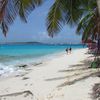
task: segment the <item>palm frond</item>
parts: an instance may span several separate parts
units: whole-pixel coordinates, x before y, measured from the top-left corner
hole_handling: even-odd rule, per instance
[[[19,15],[21,19],[22,20],[26,22],[28,21],[26,19],[29,14],[34,10],[36,6],[39,6],[42,2],[42,0],[15,0],[16,1],[15,4],[16,8],[17,7]]]
[[[83,12],[83,11],[80,7],[80,0],[67,0],[67,1],[64,5],[64,10],[63,10],[65,14],[65,17],[66,23],[72,26],[78,24],[78,23],[82,16]]]
[[[82,16],[83,10],[80,9],[80,2],[77,2],[81,0],[55,0],[55,2],[52,6],[48,14],[47,21],[47,29],[50,37],[51,36],[52,36],[59,32],[62,28],[62,26],[66,24],[73,25],[77,23],[78,23],[79,20]]]
[[[43,0],[1,0],[0,3],[0,20],[1,28],[4,34],[4,36],[7,32],[9,28],[9,24],[10,26],[15,20],[18,15],[21,19],[22,20],[25,22],[27,22],[27,18],[28,16],[35,8],[36,7],[40,5],[41,5],[41,4]]]
[[[89,23],[89,22],[93,16],[95,14],[92,13],[90,13],[88,14],[80,20],[80,21],[76,30],[76,34],[80,35],[81,34],[82,34]]]
[[[62,11],[61,0],[56,0],[56,1],[50,9],[50,12],[48,14],[47,21],[46,26],[47,24],[48,35],[52,37],[55,35],[56,35],[56,33],[60,31],[62,27],[62,26],[64,23],[64,21]]]
[[[6,34],[8,30],[8,26],[13,23],[14,19],[15,20],[17,12],[16,14],[16,10],[13,4],[12,0],[2,0],[0,3],[1,6],[0,11],[0,20],[1,28],[5,36],[6,36]]]
[[[71,26],[76,25],[78,25],[77,32],[78,33],[83,33],[84,31],[84,27],[88,32],[89,30],[90,29],[86,29],[86,26],[89,26],[90,24],[88,25],[88,23],[93,15],[94,15],[94,13],[97,8],[97,6],[96,1],[92,0],[87,0],[89,1],[85,0],[55,0],[55,1],[50,10],[48,14],[47,21],[47,29],[50,36],[52,36],[59,32],[62,28],[62,24],[63,25],[67,24]],[[84,15],[85,17],[83,20]]]
[[[0,3],[0,22],[1,22],[4,16],[5,10],[7,4],[7,0],[1,0]]]
[[[77,34],[80,34],[78,35],[82,34],[82,40],[84,40],[84,41],[88,39],[88,38],[95,39],[96,39],[98,32],[99,34],[98,26],[100,22],[100,20],[97,19],[100,19],[98,13],[97,9],[94,10],[90,12],[84,17],[82,19],[78,25],[77,30]]]

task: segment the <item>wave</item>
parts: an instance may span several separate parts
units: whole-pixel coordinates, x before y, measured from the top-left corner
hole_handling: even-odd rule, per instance
[[[12,65],[8,65],[0,64],[0,75],[6,75],[6,74],[14,72],[16,70]]]

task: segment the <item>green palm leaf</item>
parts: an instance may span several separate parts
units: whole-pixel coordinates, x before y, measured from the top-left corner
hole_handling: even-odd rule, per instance
[[[59,32],[62,28],[63,25],[68,24],[72,26],[73,25],[77,24],[80,19],[82,15],[83,11],[80,7],[80,2],[81,4],[80,0],[55,0],[55,2],[52,6],[48,14],[47,21],[47,28],[49,36],[52,36]]]
[[[56,0],[56,1],[51,8],[49,14],[48,12],[47,23],[47,28],[49,35],[49,36],[54,37],[52,36],[56,34],[52,34],[55,33],[59,32],[62,27],[62,24],[64,24],[64,21],[62,11],[62,7],[60,3],[61,3],[61,0]]]
[[[77,34],[82,34],[83,32],[83,38],[87,37],[91,37],[90,36],[91,33],[93,37],[94,30],[96,34],[97,31],[95,27],[94,29],[95,25],[96,25],[97,28],[97,25],[99,21],[100,23],[100,21],[95,20],[98,19],[96,12],[97,8],[97,4],[96,1],[92,0],[55,0],[55,2],[52,6],[48,14],[47,21],[47,28],[49,36],[52,36],[59,32],[62,28],[63,25],[67,24],[71,26],[76,25],[78,25],[77,32],[76,30]],[[96,17],[95,19],[92,17]]]
[[[1,28],[5,36],[6,36],[6,34],[8,30],[8,26],[12,24],[15,20],[18,15],[21,19],[22,20],[25,22],[27,22],[27,18],[28,16],[35,8],[36,7],[40,5],[41,5],[42,1],[43,0],[1,0],[0,3],[0,22]]]

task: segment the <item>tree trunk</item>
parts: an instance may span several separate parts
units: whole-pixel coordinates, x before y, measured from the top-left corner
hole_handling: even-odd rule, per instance
[[[99,13],[100,15],[100,0],[97,0],[97,2]]]
[[[98,45],[97,43],[98,47],[98,51],[100,54],[100,24],[99,22],[98,29]],[[97,3],[99,14],[100,17],[100,0],[97,0]],[[99,19],[99,21],[100,21],[100,20]]]
[[[98,45],[97,43],[98,47],[98,51],[100,54],[100,34],[98,37]]]

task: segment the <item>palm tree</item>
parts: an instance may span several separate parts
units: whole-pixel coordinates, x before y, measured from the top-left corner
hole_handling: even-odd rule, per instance
[[[59,32],[61,30],[62,26],[68,24],[72,26],[74,25],[78,25],[82,19],[87,20],[94,14],[96,13],[97,10],[98,12],[97,8],[97,4],[95,0],[55,0],[55,2],[51,8],[48,14],[47,21],[47,29],[50,36],[52,36]]]
[[[87,13],[87,15],[84,15],[86,16],[82,18],[78,25],[77,30],[77,34],[82,34],[82,40],[85,41],[89,38],[91,38],[93,40],[98,40],[98,52],[100,49],[100,19],[98,11],[98,9],[95,9],[95,11],[91,11],[91,13]]]
[[[95,39],[98,38],[98,43],[100,39],[100,17],[97,4],[100,3],[95,1],[97,0],[56,0],[55,1],[54,3],[50,9],[49,14],[48,12],[47,23],[47,28],[49,36],[53,37],[57,33],[62,29],[63,25],[67,25],[66,24],[73,26],[73,25],[77,25],[78,27],[77,26],[77,31],[76,31],[79,35],[81,32],[82,36],[82,39],[85,40],[89,38]],[[99,1],[100,1],[100,0],[98,0]]]
[[[42,0],[0,0],[0,26],[5,36],[6,36],[6,34],[8,30],[8,26],[12,24],[16,18],[18,15],[22,21],[27,22],[27,19],[26,19],[29,14],[38,6],[42,4],[41,3],[44,1]]]
[[[98,35],[100,32],[100,28],[99,23],[100,25],[100,19],[99,15],[98,10],[96,7],[94,10],[92,10],[85,15],[80,21],[77,28],[77,33],[80,34],[82,33],[83,35],[82,40],[87,40],[90,36],[92,39],[96,39]]]

